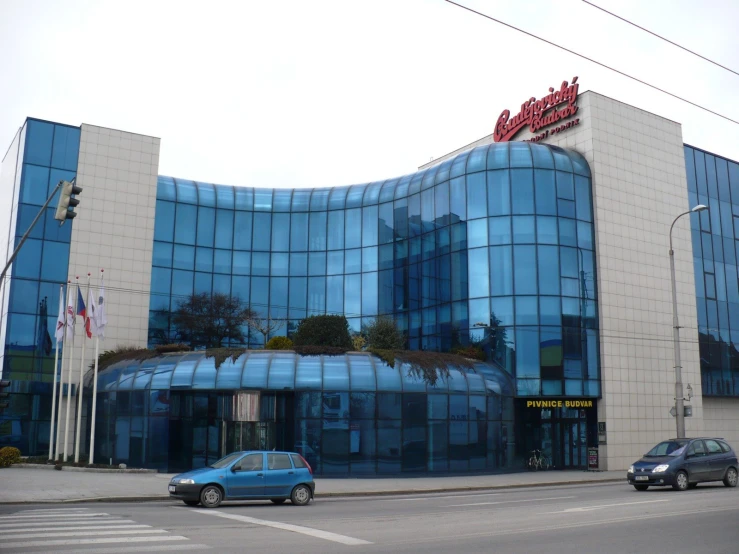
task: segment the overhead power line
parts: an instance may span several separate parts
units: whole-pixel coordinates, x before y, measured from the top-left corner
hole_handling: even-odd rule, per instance
[[[587,0],[582,0],[583,2],[635,27],[664,41],[685,51],[710,63],[715,65],[736,75],[739,76],[739,72],[725,66],[678,44],[631,21],[625,18],[611,12]]]
[[[686,103],[719,117],[735,124],[739,124],[739,121],[726,116],[657,86],[603,63],[534,34],[519,28],[483,13],[451,0],[443,0],[448,3],[507,27],[574,55],[646,86]]]

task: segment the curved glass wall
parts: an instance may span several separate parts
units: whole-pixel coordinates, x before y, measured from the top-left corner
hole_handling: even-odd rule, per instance
[[[182,340],[170,319],[179,302],[194,293],[225,293],[238,298],[262,315],[287,321],[280,334],[292,333],[300,319],[312,314],[344,313],[355,331],[381,313],[393,316],[408,338],[408,348],[446,351],[474,340],[486,350],[488,360],[515,377],[517,397],[600,396],[597,303],[590,169],[580,154],[550,145],[513,142],[485,145],[460,154],[429,169],[386,181],[343,187],[307,189],[267,189],[221,186],[160,176],[158,183],[150,306],[150,345]],[[232,346],[261,346],[264,339],[244,329],[248,344]]]
[[[702,382],[702,394],[708,396],[739,396],[739,284],[737,277],[739,270],[737,246],[739,238],[739,163],[688,146],[684,146],[690,207],[700,204],[708,206],[709,210],[691,214],[691,222],[697,305],[700,358]]]
[[[449,375],[432,386],[410,374],[402,364],[391,367],[378,358],[361,352],[337,356],[301,356],[285,351],[251,351],[216,368],[214,359],[199,353],[166,355],[145,361],[122,361],[99,373],[95,458],[174,472],[205,466],[229,451],[248,449],[290,449],[304,454],[317,474],[395,474],[405,472],[446,472],[505,469],[511,465],[515,448],[506,439],[513,436],[513,384],[510,376],[491,364],[476,363],[473,369],[449,368]]]

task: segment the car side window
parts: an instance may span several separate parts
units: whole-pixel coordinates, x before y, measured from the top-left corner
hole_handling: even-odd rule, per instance
[[[705,442],[708,452],[708,454],[720,454],[723,452],[721,447],[717,441],[713,440],[706,440]]]
[[[237,465],[236,470],[241,471],[259,471],[263,469],[263,456],[261,453],[247,454]]]
[[[268,454],[268,469],[271,470],[292,469],[292,465],[289,458],[288,454]]]
[[[689,449],[688,454],[692,456],[702,456],[706,454],[705,449],[703,441],[699,440],[700,441],[695,441],[691,444]]]
[[[295,468],[307,468],[306,464],[303,460],[299,455],[291,455],[292,460],[294,464]]]
[[[730,446],[726,443],[721,441],[717,441],[721,447],[724,453],[728,453],[732,451],[731,450]]]

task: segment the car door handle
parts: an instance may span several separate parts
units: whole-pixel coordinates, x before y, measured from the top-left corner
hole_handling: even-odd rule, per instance
[[[256,474],[256,476],[262,477],[264,474],[263,473],[260,473]]]
[[[290,475],[294,474],[294,471],[289,471],[288,474]]]

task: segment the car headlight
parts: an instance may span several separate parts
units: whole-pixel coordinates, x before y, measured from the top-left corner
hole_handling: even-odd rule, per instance
[[[630,473],[634,473],[634,465],[632,465],[628,468],[627,472]]]
[[[670,466],[666,464],[662,464],[655,467],[652,471],[654,473],[661,473],[666,471],[669,467]]]
[[[179,484],[191,484],[189,485],[195,484],[194,480],[192,479],[180,479],[179,482]]]

